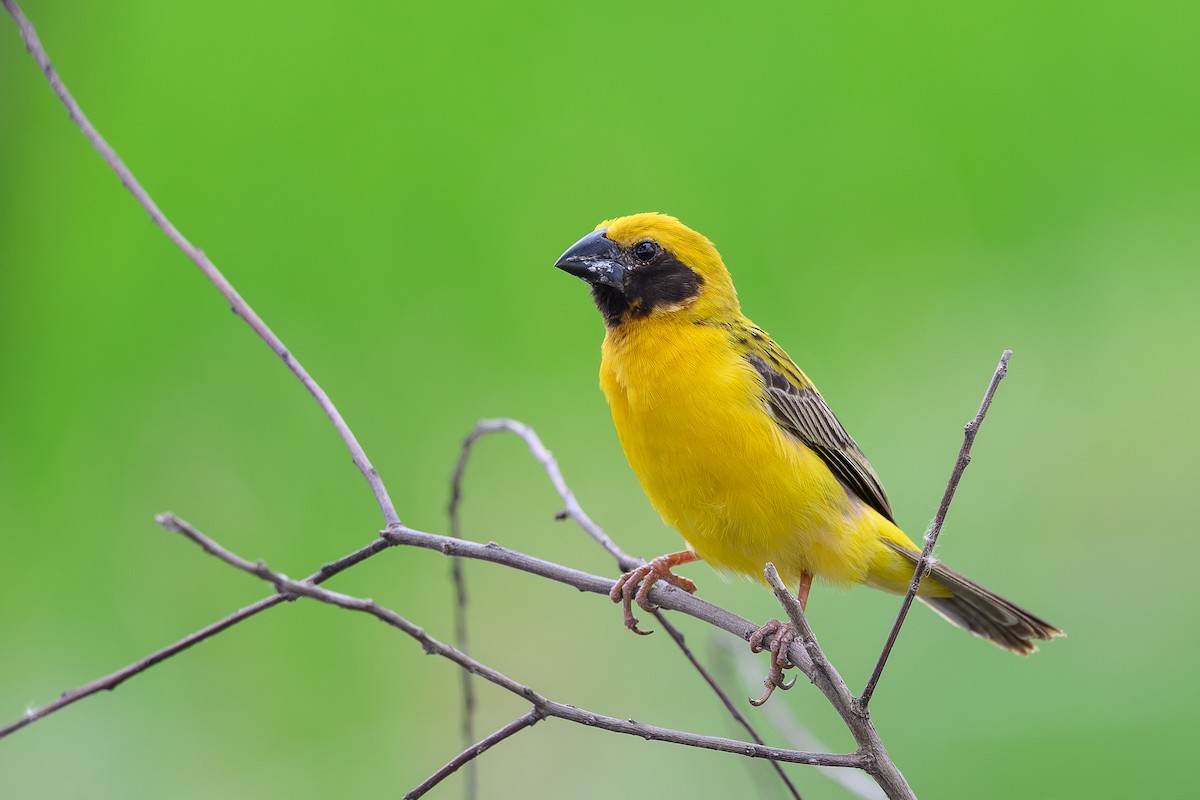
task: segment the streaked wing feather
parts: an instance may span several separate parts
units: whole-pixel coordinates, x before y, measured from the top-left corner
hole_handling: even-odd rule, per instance
[[[746,357],[763,379],[769,407],[777,423],[820,456],[834,474],[865,502],[893,523],[894,515],[882,484],[866,458],[816,389],[770,340],[765,340],[762,355],[750,353]],[[784,374],[784,370],[795,373],[792,377]]]

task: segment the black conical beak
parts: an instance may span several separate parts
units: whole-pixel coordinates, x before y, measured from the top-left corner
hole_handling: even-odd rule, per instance
[[[603,284],[622,291],[624,287],[625,268],[621,262],[621,253],[617,245],[605,236],[607,229],[600,229],[581,238],[558,259],[554,266],[570,274],[583,279],[592,284]]]

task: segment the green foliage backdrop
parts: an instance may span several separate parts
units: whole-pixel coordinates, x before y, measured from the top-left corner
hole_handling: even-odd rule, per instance
[[[934,510],[961,435],[1002,348],[1016,352],[942,540],[945,560],[1066,628],[1070,637],[1023,661],[915,611],[875,701],[877,727],[921,796],[972,798],[1170,796],[1194,742],[1198,538],[1194,519],[1200,219],[1198,8],[1194,2],[931,4],[492,4],[148,2],[25,3],[68,86],[170,216],[211,256],[330,392],[380,468],[406,523],[443,532],[448,477],[461,438],[479,416],[514,415],[539,430],[585,506],[628,550],[650,556],[676,548],[626,467],[595,379],[602,326],[580,283],[550,268],[557,254],[602,218],[646,209],[672,212],[714,239],[734,272],[745,309],[808,370],[877,466],[909,531],[919,534]],[[381,522],[370,495],[317,406],[137,207],[62,112],[5,18],[0,53],[0,714],[10,719],[262,596],[265,588],[157,530],[152,514],[170,508],[241,553],[295,576],[367,542]],[[107,694],[95,697],[0,742],[0,796],[25,798],[396,797],[457,751],[457,672],[370,620],[300,602],[274,610]],[[470,563],[475,654],[556,699],[657,724],[737,735],[665,637],[630,637],[607,602],[496,568]],[[609,797],[622,785],[675,797],[749,795],[740,759],[616,737],[549,720],[483,757],[486,797]],[[468,477],[465,533],[600,573],[613,571],[601,550],[553,517],[556,499],[517,441],[485,441]],[[334,584],[392,605],[444,639],[452,635],[447,564],[434,554],[391,551]],[[852,684],[862,686],[897,603],[881,594],[817,588],[810,610],[819,635]],[[776,613],[769,592],[689,567],[705,596],[758,620]],[[818,693],[805,685],[779,696],[835,749],[851,746]],[[514,699],[484,687],[481,731],[523,712]],[[807,799],[845,796],[810,769],[790,767]],[[702,652],[709,633],[684,621]]]

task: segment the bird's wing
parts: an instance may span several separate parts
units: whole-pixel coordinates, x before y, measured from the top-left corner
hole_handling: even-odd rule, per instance
[[[894,515],[882,484],[865,456],[841,424],[815,387],[778,346],[759,330],[753,329],[758,335],[743,344],[749,348],[746,358],[762,378],[768,406],[777,424],[819,455],[837,477],[865,502],[889,520],[895,522]]]

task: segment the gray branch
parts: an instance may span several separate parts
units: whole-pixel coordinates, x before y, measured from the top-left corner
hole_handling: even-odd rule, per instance
[[[858,701],[860,708],[865,711],[874,692],[900,630],[922,582],[932,565],[932,554],[960,480],[970,461],[970,453],[977,433],[990,407],[1000,382],[1007,374],[1008,363],[1013,353],[1007,348],[1003,353],[986,390],[977,414],[964,428],[964,439],[947,485],[933,521],[926,535],[922,554],[916,565],[911,583],[876,664]]]
[[[534,709],[468,747],[427,779],[405,795],[403,800],[417,800],[447,777],[465,765],[469,767],[474,764],[474,760],[489,748],[526,728],[531,727],[545,717],[544,711],[536,707]],[[468,787],[468,793],[474,793],[478,788],[473,785]]]
[[[454,516],[461,497],[461,484],[471,450],[475,442],[486,435],[507,432],[514,434],[524,441],[535,459],[543,468],[556,491],[564,503],[564,509],[559,515],[560,519],[571,519],[614,558],[621,570],[627,571],[642,565],[645,561],[626,553],[586,514],[567,484],[553,456],[530,427],[516,420],[502,418],[479,421],[464,441],[452,479],[452,493],[451,508],[455,509]]]
[[[826,750],[825,746],[812,732],[797,720],[792,706],[786,703],[768,702],[760,708],[789,745],[795,749],[812,750]],[[729,660],[728,668],[735,671],[744,686],[759,688],[762,684],[761,660],[731,638],[714,639],[718,651],[723,658]],[[819,767],[815,769],[854,795],[867,800],[879,800],[885,796],[877,784],[865,772]]]
[[[348,610],[369,614],[416,640],[427,654],[442,656],[473,674],[530,702],[539,713],[587,726],[658,741],[792,763],[869,769],[870,756],[862,753],[844,754],[816,753],[764,746],[754,743],[699,734],[610,717],[552,700],[513,679],[431,636],[418,626],[397,613],[368,599],[327,590],[309,581],[293,581],[269,569],[262,561],[252,562],[229,551],[188,523],[172,515],[163,515],[160,521],[165,529],[182,534],[225,563],[273,585],[278,593],[289,599],[305,597]]]
[[[466,467],[475,442],[490,434],[511,433],[524,441],[534,459],[541,465],[564,505],[564,509],[557,515],[557,519],[571,519],[596,542],[613,556],[621,570],[626,571],[642,565],[645,561],[625,553],[586,513],[568,485],[554,457],[533,429],[516,420],[502,418],[479,421],[464,440],[451,482],[451,497],[449,509],[452,536],[459,535],[459,509],[462,498],[462,485]],[[688,646],[684,635],[657,609],[653,615],[679,648],[684,656],[714,693],[733,718],[757,744],[766,744],[758,732],[712,675],[701,663]],[[456,629],[465,631],[465,600],[465,580],[458,559],[454,559],[453,577],[460,598],[456,613]],[[464,672],[464,735],[468,742],[473,740],[471,721],[474,703],[469,675]],[[777,762],[771,761],[771,767],[794,800],[802,800],[799,790]],[[476,797],[475,773],[473,769],[468,774],[468,799]],[[465,633],[459,639],[458,646],[464,650]]]
[[[284,601],[284,596],[275,594],[241,609],[119,670],[75,689],[63,693],[54,701],[41,707],[29,709],[23,716],[0,728],[0,740],[17,731],[53,713],[101,691],[111,691],[138,674],[247,619]],[[306,580],[319,584],[342,571],[356,565],[393,545],[380,538],[336,561],[325,565]],[[162,523],[165,518],[174,515],[164,514],[156,518]]]
[[[193,245],[164,214],[115,151],[87,118],[55,70],[31,23],[14,0],[0,0],[19,26],[26,48],[36,61],[71,118],[128,190],[175,246],[185,254],[213,284],[228,302],[233,312],[247,323],[250,327],[286,365],[314,398],[328,417],[349,450],[356,465],[368,483],[383,514],[386,526],[400,523],[396,510],[380,477],[353,433],[327,394],[283,344],[281,340],[244,300],[203,251]]]
[[[865,711],[861,709],[843,679],[826,657],[805,617],[798,601],[787,591],[773,564],[768,563],[764,575],[799,634],[797,642],[806,650],[810,658],[809,669],[803,671],[824,694],[842,718],[868,761],[864,769],[873,777],[889,798],[896,800],[915,800],[915,795],[892,760]],[[794,641],[792,650],[798,645]]]

